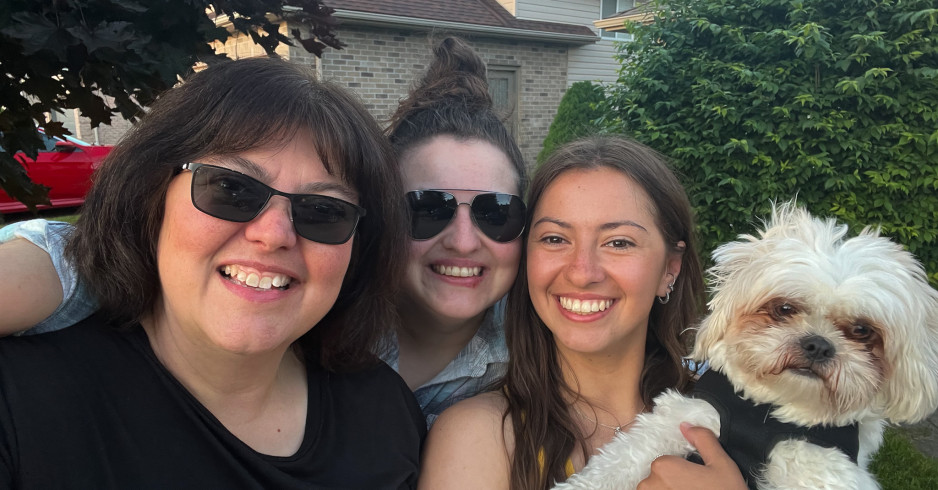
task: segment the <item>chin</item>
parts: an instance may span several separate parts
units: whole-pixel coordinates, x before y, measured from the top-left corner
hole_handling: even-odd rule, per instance
[[[682,421],[712,429],[753,489],[879,489],[879,485],[865,468],[881,444],[884,425],[919,422],[938,408],[938,293],[930,287],[922,265],[908,252],[870,227],[851,237],[845,224],[814,217],[792,203],[777,205],[761,233],[719,247],[714,253],[715,266],[709,272],[713,295],[708,314],[699,327],[692,356],[697,362],[708,361],[710,366],[690,395],[669,391],[656,398],[654,412],[639,416],[632,428],[613,439],[581,472],[556,488],[633,488],[648,475],[651,462],[662,454],[679,455],[694,460],[693,448],[684,439],[678,427]]]

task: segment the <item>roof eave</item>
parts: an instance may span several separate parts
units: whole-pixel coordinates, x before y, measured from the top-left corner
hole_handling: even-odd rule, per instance
[[[596,43],[600,39],[598,35],[586,35],[540,31],[448,21],[399,16],[350,10],[336,9],[333,15],[338,19],[359,25],[366,25],[386,27],[404,27],[423,30],[441,29],[464,33],[486,35],[519,39],[558,42],[567,44],[582,45]]]

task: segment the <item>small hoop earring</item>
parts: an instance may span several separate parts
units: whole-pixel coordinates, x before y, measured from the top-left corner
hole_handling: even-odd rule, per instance
[[[663,305],[667,304],[670,300],[670,294],[673,290],[676,279],[674,275],[668,272],[667,275],[672,277],[672,279],[668,285],[666,294],[664,297],[658,296],[657,299],[658,302]]]

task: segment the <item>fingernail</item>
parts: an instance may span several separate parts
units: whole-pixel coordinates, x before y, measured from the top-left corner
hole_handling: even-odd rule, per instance
[[[687,422],[681,422],[680,427],[683,430],[688,430],[693,427],[693,425]]]

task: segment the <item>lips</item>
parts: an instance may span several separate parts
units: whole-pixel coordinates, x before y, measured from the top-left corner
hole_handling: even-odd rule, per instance
[[[284,290],[288,288],[293,279],[285,274],[263,272],[254,270],[247,269],[237,265],[231,264],[221,268],[219,272],[230,281],[244,286],[264,290],[269,290],[273,288]]]

